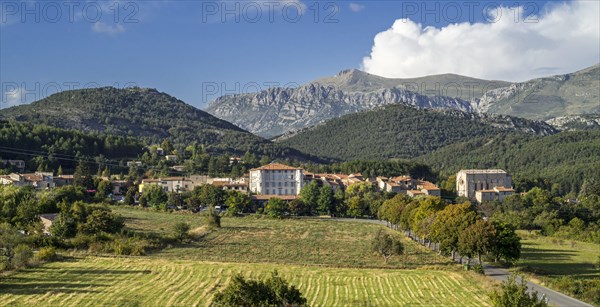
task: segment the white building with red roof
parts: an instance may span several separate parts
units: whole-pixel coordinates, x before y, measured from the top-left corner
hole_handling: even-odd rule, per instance
[[[304,170],[301,168],[294,167],[278,163],[272,163],[250,170],[250,192],[263,195],[298,195],[303,186],[304,178]]]

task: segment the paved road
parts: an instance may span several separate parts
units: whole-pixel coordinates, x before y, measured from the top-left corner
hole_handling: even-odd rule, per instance
[[[591,305],[553,290],[528,281],[527,285],[531,291],[535,290],[540,295],[545,295],[549,303],[554,306],[563,307],[577,307],[581,306],[590,307],[594,307]],[[485,275],[500,281],[506,281],[510,274],[507,270],[489,265],[484,266]],[[365,219],[339,218],[334,218],[333,221],[352,222],[356,222],[378,224],[387,226],[386,222],[377,220]],[[519,278],[516,282],[520,282]]]
[[[564,307],[588,306],[593,307],[592,305],[586,303],[553,290],[528,281],[527,280],[527,285],[531,291],[535,290],[540,295],[545,295],[547,299],[550,304],[555,306]],[[510,273],[506,270],[489,265],[485,265],[484,271],[486,275],[494,279],[502,281],[506,281]],[[517,282],[521,283],[521,280],[517,278]]]

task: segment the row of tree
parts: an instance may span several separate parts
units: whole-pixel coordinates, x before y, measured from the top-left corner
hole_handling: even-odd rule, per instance
[[[458,252],[461,257],[466,257],[470,260],[473,256],[478,256],[481,264],[481,255],[489,255],[496,260],[504,260],[511,263],[520,257],[520,238],[516,235],[514,225],[498,222],[491,222],[483,219],[477,212],[475,207],[469,202],[458,204],[448,204],[438,197],[429,197],[418,199],[412,199],[404,195],[397,195],[391,199],[384,201],[379,210],[379,218],[387,221],[395,228],[405,231],[426,245],[437,244],[440,252],[446,255],[452,255],[453,260]]]

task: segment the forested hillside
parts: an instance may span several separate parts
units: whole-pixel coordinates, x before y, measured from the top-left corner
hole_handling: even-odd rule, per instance
[[[565,193],[579,190],[584,180],[594,179],[600,183],[600,131],[571,131],[543,137],[502,133],[504,134],[480,137],[473,140],[447,146],[428,155],[419,157],[415,160],[429,165],[447,175],[452,174],[461,169],[474,168],[501,168],[507,170],[526,185],[528,181],[538,181],[538,183],[555,189],[560,188],[560,192]],[[552,187],[552,183],[560,185]]]
[[[247,151],[262,155],[268,155],[272,157],[289,157],[303,159],[307,157],[299,152],[277,145],[243,130],[232,124],[215,117],[167,94],[152,89],[136,88],[120,89],[105,87],[61,92],[30,104],[0,110],[1,116],[19,121],[48,125],[60,128],[102,132],[113,135],[124,135],[138,137],[146,143],[158,143],[167,138],[178,148],[186,146],[194,141],[204,146],[207,152],[226,152],[242,154]]]
[[[0,158],[9,159],[21,159],[27,162],[27,169],[55,170],[60,166],[66,169],[73,169],[79,159],[89,160],[118,165],[122,159],[133,159],[143,152],[144,148],[142,143],[132,137],[112,136],[103,134],[56,128],[45,125],[35,125],[27,123],[20,123],[12,121],[0,120]]]
[[[285,145],[313,155],[347,160],[368,159],[412,158],[429,153],[444,146],[482,136],[491,136],[506,131],[522,134],[534,134],[543,135],[552,134],[556,132],[552,127],[547,124],[512,117],[469,113],[453,110],[440,110],[420,109],[399,105],[390,105],[375,110],[357,113],[331,120],[322,125],[301,131],[295,134],[282,137],[281,142]]]

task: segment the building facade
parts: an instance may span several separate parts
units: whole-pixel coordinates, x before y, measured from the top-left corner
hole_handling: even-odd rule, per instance
[[[457,173],[456,180],[456,188],[458,196],[463,196],[475,200],[477,191],[491,191],[498,187],[504,188],[512,190],[512,176],[508,174],[503,170],[499,169],[475,169],[473,170],[462,170]]]
[[[304,178],[304,173],[303,169],[289,166],[277,163],[273,163],[266,165],[250,170],[250,192],[263,195],[298,195],[303,186]]]

